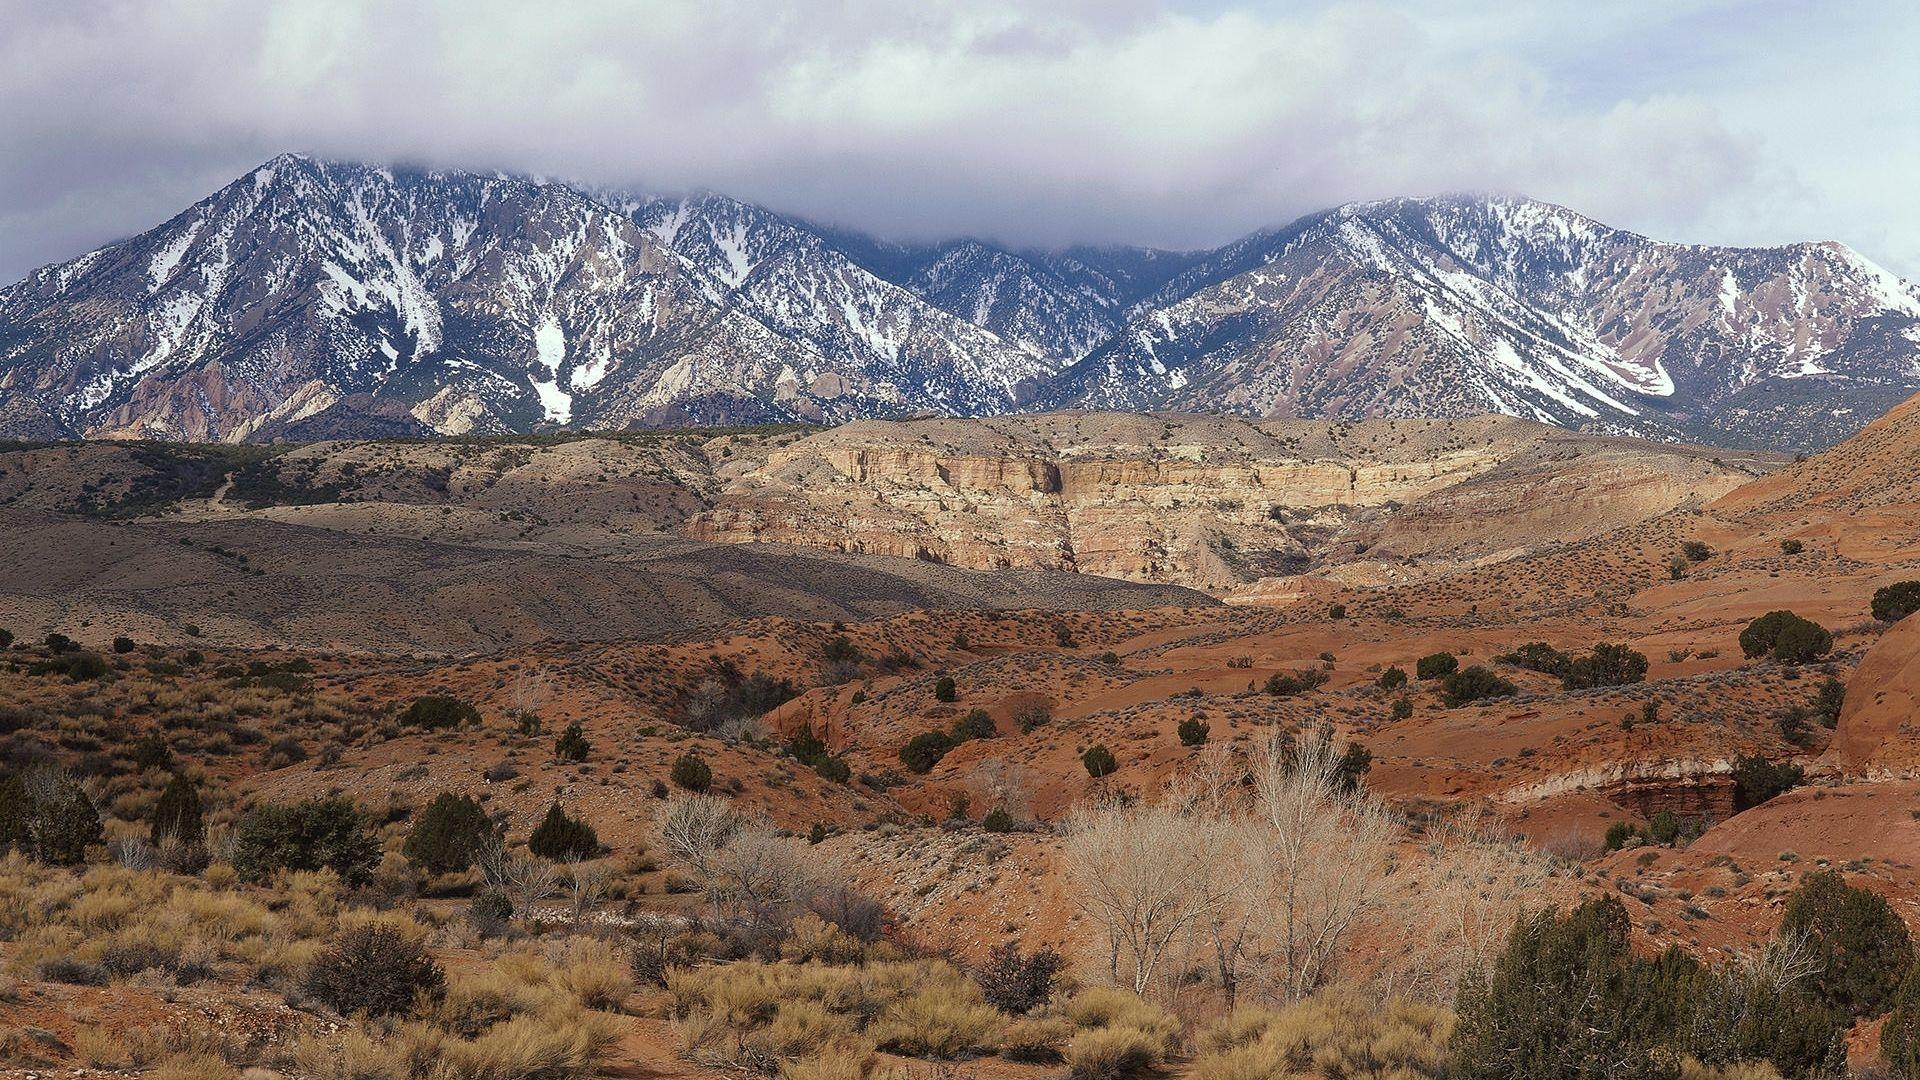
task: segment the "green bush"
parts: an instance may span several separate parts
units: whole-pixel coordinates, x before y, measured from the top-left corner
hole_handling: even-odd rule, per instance
[[[1381,674],[1376,681],[1376,685],[1382,690],[1390,692],[1404,687],[1408,681],[1408,676],[1404,669],[1394,666],[1389,666]]]
[[[1289,673],[1275,673],[1269,676],[1264,688],[1267,694],[1280,697],[1291,696],[1318,688],[1326,683],[1329,677],[1324,670],[1315,668],[1305,668]]]
[[[1704,562],[1712,558],[1714,554],[1713,549],[1703,542],[1695,541],[1687,541],[1682,544],[1682,554],[1688,561],[1696,563]]]
[[[1802,541],[1795,539],[1782,539],[1779,545],[1782,554],[1788,556],[1801,554],[1804,550],[1804,545]]]
[[[1416,677],[1422,681],[1443,678],[1456,672],[1459,668],[1458,658],[1450,652],[1439,652],[1419,658],[1416,663]]]
[[[1804,933],[1817,951],[1822,968],[1813,978],[1813,995],[1821,1004],[1856,1017],[1867,1018],[1882,1015],[1891,1007],[1895,992],[1913,964],[1913,951],[1907,927],[1881,894],[1848,885],[1836,871],[1816,871],[1806,874],[1789,897],[1781,926],[1781,934]]]
[[[1327,617],[1331,620],[1344,620],[1347,615],[1347,608],[1345,604],[1341,603],[1332,603],[1329,608]]]
[[[1920,965],[1916,965],[1903,980],[1895,995],[1891,1009],[1880,1033],[1880,1048],[1882,1062],[1896,1080],[1920,1080]]]
[[[1603,843],[1603,851],[1608,853],[1623,849],[1635,834],[1635,830],[1630,821],[1614,821],[1609,825],[1605,833]]]
[[[1028,733],[1052,721],[1050,706],[1045,701],[1031,701],[1015,708],[1012,715],[1013,722],[1018,726],[1022,733]]]
[[[0,852],[10,845],[37,861],[54,865],[73,865],[84,861],[88,846],[103,842],[103,827],[99,814],[81,786],[63,770],[39,764],[0,782]]]
[[[1673,844],[1680,834],[1681,829],[1678,817],[1671,810],[1663,809],[1653,814],[1649,821],[1647,835],[1652,842],[1664,846]]]
[[[1629,918],[1618,897],[1608,896],[1585,902],[1566,916],[1549,910],[1520,919],[1489,974],[1468,973],[1460,988],[1448,1076],[1454,1080],[1602,1080],[1613,1077],[1669,1080],[1679,1074],[1670,1043],[1681,1033],[1689,1004],[1707,979],[1699,963],[1674,949],[1655,957],[1636,956],[1629,944]]]
[[[928,773],[954,745],[949,733],[938,731],[927,731],[914,736],[899,752],[899,758],[909,771],[919,774]]]
[[[368,883],[379,857],[379,844],[367,821],[350,799],[340,797],[310,800],[294,804],[264,804],[243,814],[234,830],[233,866],[242,879],[254,883],[264,883],[280,870],[312,871],[331,867],[349,886]]]
[[[1522,645],[1512,652],[1495,656],[1494,662],[1557,676],[1565,676],[1573,662],[1573,657],[1544,642],[1532,642]]]
[[[689,751],[676,758],[671,767],[670,778],[675,785],[683,789],[697,793],[705,793],[713,784],[713,774],[711,768],[699,754]]]
[[[1207,742],[1210,730],[1209,723],[1197,718],[1187,718],[1180,722],[1177,729],[1177,736],[1182,745],[1191,747],[1203,745]]]
[[[562,762],[583,762],[591,751],[591,742],[585,738],[583,727],[579,722],[571,722],[556,739],[555,748],[555,760]]]
[[[1447,675],[1444,679],[1442,689],[1443,702],[1450,708],[1457,707],[1476,701],[1515,695],[1518,689],[1514,684],[1481,665],[1474,665]]]
[[[479,801],[471,796],[441,792],[417,817],[402,847],[402,853],[414,864],[434,873],[452,873],[467,870],[483,844],[495,834],[494,825]]]
[[[590,856],[599,850],[599,842],[595,830],[583,820],[571,817],[565,813],[557,800],[550,807],[542,821],[533,831],[528,840],[528,849],[532,854],[552,860]]]
[[[1871,612],[1874,618],[1885,623],[1899,622],[1920,609],[1920,581],[1904,581],[1880,588],[1874,593],[1871,603]]]
[[[56,650],[54,655],[47,659],[35,662],[28,666],[28,673],[35,676],[52,675],[64,676],[69,682],[81,682],[102,678],[111,670],[106,660],[97,653],[82,651],[73,652]]]
[[[445,993],[445,974],[421,944],[388,923],[374,923],[342,929],[330,945],[308,964],[304,986],[313,997],[340,1015],[363,1013],[376,1017],[404,1015],[417,1005],[439,1000]]]
[[[941,676],[936,680],[934,692],[937,701],[944,702],[953,702],[957,700],[957,684],[951,676]]]
[[[1844,706],[1846,689],[1844,684],[1832,676],[1828,676],[1818,689],[1809,710],[1812,716],[1824,727],[1830,730],[1835,728]]]
[[[170,837],[187,845],[199,845],[204,839],[203,805],[196,784],[184,774],[176,773],[171,776],[156,802],[150,826],[150,840],[157,847]]]
[[[1594,646],[1592,653],[1571,659],[1562,675],[1562,684],[1565,689],[1582,689],[1632,684],[1643,681],[1649,666],[1648,657],[1624,644],[1601,643]]]
[[[1103,778],[1118,770],[1119,765],[1114,755],[1102,744],[1096,744],[1085,751],[1081,756],[1082,763],[1088,774],[1095,779]]]
[[[981,823],[983,830],[994,833],[1004,833],[1011,832],[1015,825],[1012,815],[1004,807],[996,807],[983,818]]]
[[[129,637],[119,635],[112,640],[112,649],[117,654],[127,654],[133,652],[137,644]]]
[[[461,726],[480,723],[480,715],[475,707],[461,700],[446,695],[427,695],[415,699],[397,718],[402,725],[434,729],[457,728]]]
[[[997,728],[991,717],[985,710],[975,708],[955,722],[951,731],[951,739],[954,744],[977,739],[990,739],[997,735]]]
[[[1752,620],[1738,638],[1743,653],[1749,660],[1767,656],[1788,663],[1805,663],[1829,652],[1832,646],[1832,635],[1822,627],[1790,611],[1775,610]]]
[[[1736,812],[1757,806],[1803,783],[1805,770],[1790,762],[1775,763],[1760,755],[1746,755],[1736,758],[1733,773]]]
[[[1373,757],[1370,750],[1356,741],[1350,741],[1338,765],[1338,784],[1343,790],[1352,791],[1357,789],[1363,776],[1370,771]]]

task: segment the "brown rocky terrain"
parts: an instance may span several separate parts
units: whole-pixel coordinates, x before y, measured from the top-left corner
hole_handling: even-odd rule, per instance
[[[779,830],[892,911],[899,942],[971,960],[1005,938],[1060,947],[1096,971],[1099,930],[1078,901],[1057,825],[1077,808],[1125,794],[1142,801],[1271,733],[1329,728],[1371,755],[1361,782],[1395,813],[1395,860],[1419,898],[1385,906],[1359,926],[1344,976],[1412,978],[1408,952],[1434,930],[1409,923],[1443,894],[1455,828],[1520,840],[1478,855],[1482,939],[1495,942],[1525,904],[1606,893],[1625,899],[1637,941],[1714,957],[1764,941],[1807,870],[1839,868],[1920,927],[1914,808],[1920,621],[1881,626],[1866,614],[1875,588],[1920,577],[1920,402],[1829,451],[1797,463],[1580,436],[1506,420],[1334,425],[1078,413],[982,422],[868,422],[839,429],[462,442],[354,442],[220,450],[113,445],[13,447],[0,455],[0,515],[18,552],[0,577],[0,622],[29,644],[56,630],[107,656],[111,673],[93,682],[34,673],[48,649],[16,647],[0,665],[0,752],[9,763],[56,760],[85,773],[122,832],[150,808],[161,774],[127,765],[131,747],[157,732],[207,776],[223,824],[249,803],[343,794],[376,811],[387,853],[380,880],[449,920],[465,902],[411,877],[396,849],[410,816],[439,792],[473,793],[519,845],[554,801],[594,824],[624,883],[600,914],[614,920],[702,910],[683,867],[661,857],[651,830],[685,756],[711,767],[714,794]],[[1497,658],[1537,641],[1573,655],[1616,642],[1645,656],[1645,677],[1585,689]],[[1783,608],[1832,630],[1832,651],[1802,665],[1743,656],[1738,637],[1751,618]],[[1512,682],[1511,696],[1451,704],[1439,678],[1383,688],[1382,674],[1442,651]],[[636,1075],[692,1075],[663,1020],[627,1015],[621,1067]],[[449,694],[478,708],[480,724],[437,732],[399,725],[399,709],[422,694]],[[1753,807],[1743,804],[1737,770],[1752,760],[1800,766],[1805,784]],[[714,704],[753,673],[786,683],[764,708],[716,714]],[[973,732],[918,772],[901,755],[911,740],[966,723]],[[32,998],[36,1027],[54,1030],[59,1003],[87,994],[57,987]],[[838,780],[796,756],[807,731],[846,769]],[[161,1007],[118,985],[97,1010]],[[574,723],[591,749],[563,760],[554,737]],[[299,662],[313,670],[280,684],[247,674]],[[1101,746],[1115,758],[1111,775],[1091,777],[1083,755]],[[1640,832],[1608,852],[1609,830]]]

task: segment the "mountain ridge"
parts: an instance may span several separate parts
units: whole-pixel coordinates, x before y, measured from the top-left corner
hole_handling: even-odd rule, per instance
[[[1535,199],[1462,194],[1344,204],[1203,252],[1090,246],[1045,253],[965,238],[911,245],[818,225],[710,191],[675,197],[598,191],[535,178],[390,168],[282,154],[147,232],[36,272],[0,291],[0,434],[22,438],[141,437],[235,441],[287,438],[304,429],[451,434],[929,415],[977,416],[1060,408],[1223,411],[1261,417],[1455,417],[1494,412],[1605,433],[1806,450],[1836,442],[1920,387],[1920,292],[1836,241],[1741,249],[1660,242]]]

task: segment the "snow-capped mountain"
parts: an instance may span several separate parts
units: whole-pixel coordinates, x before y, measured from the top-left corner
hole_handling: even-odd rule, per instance
[[[1285,416],[1427,416],[1498,412],[1591,429],[1801,446],[1835,442],[1920,387],[1920,293],[1840,244],[1812,243],[1767,250],[1661,244],[1551,205],[1522,199],[1450,197],[1350,205],[1230,244],[1167,283],[1109,343],[1041,390],[1038,404],[1127,408],[1200,408]]]
[[[718,195],[650,198],[502,176],[394,170],[281,156],[150,232],[40,271],[0,293],[0,437],[135,436],[224,440],[331,435],[489,432],[940,413],[979,415],[1042,407],[1217,409],[1266,416],[1460,415],[1496,411],[1586,428],[1791,447],[1829,444],[1920,387],[1920,292],[1836,243],[1738,250],[1657,243],[1540,202],[1472,196],[1347,205],[1201,254],[1110,247],[1039,253],[972,240],[901,245],[822,227]]]

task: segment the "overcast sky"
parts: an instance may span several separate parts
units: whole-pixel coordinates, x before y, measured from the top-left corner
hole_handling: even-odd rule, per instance
[[[790,211],[898,237],[969,234],[1036,246],[1089,240],[1199,247],[1346,200],[1464,190],[1525,192],[1667,240],[1748,244],[1839,238],[1912,279],[1920,273],[1920,4],[1893,0],[1746,3],[1732,0],[1541,0],[1531,3],[1202,0],[594,0],[503,3],[493,0],[0,0],[0,280],[153,226],[276,152],[519,172],[662,192],[707,187]]]

